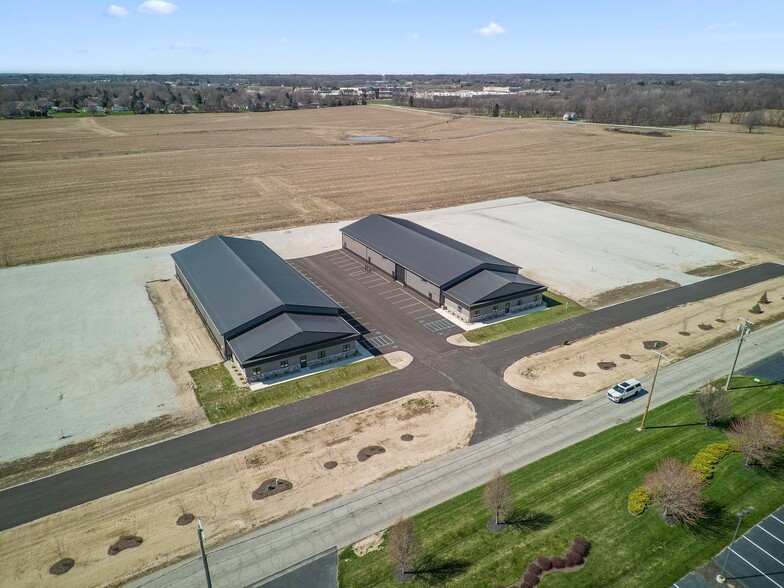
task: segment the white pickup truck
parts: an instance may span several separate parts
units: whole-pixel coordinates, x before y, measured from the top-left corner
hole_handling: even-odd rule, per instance
[[[607,391],[607,395],[610,400],[616,403],[620,402],[625,399],[634,396],[642,390],[641,383],[635,379],[629,379],[618,384]]]

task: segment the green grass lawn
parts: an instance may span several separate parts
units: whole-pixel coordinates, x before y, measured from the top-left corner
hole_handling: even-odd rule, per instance
[[[513,335],[532,329],[584,314],[590,311],[567,297],[549,292],[542,297],[548,308],[546,310],[493,324],[464,333],[465,338],[471,342],[481,344]]]
[[[377,357],[354,363],[279,384],[253,392],[248,388],[237,387],[227,369],[222,363],[197,369],[190,372],[196,386],[195,390],[196,398],[203,408],[209,421],[214,424],[293,402],[378,376],[395,370],[384,357]]]
[[[585,567],[575,573],[550,573],[539,584],[544,587],[601,586],[655,587],[667,586],[720,551],[730,541],[737,521],[734,513],[749,503],[757,509],[743,520],[742,533],[784,502],[784,464],[769,471],[745,468],[739,455],[734,453],[720,461],[714,478],[703,491],[707,498],[709,518],[695,528],[667,527],[652,507],[635,519],[626,510],[628,493],[637,486],[662,457],[673,456],[687,462],[707,443],[726,440],[722,429],[705,429],[689,395],[650,411],[645,432],[637,432],[638,419],[606,431],[509,474],[516,500],[516,523],[503,534],[491,534],[485,527],[489,517],[482,505],[481,488],[474,489],[414,517],[425,563],[422,568],[433,571],[411,581],[410,586],[429,585],[471,587],[507,586],[519,581],[527,565],[538,556],[563,555],[574,536],[584,535],[593,546]],[[397,586],[383,549],[357,558],[349,548],[340,555],[339,576],[340,587]],[[753,409],[768,410],[784,407],[784,385],[757,386],[731,391],[736,415],[745,415]],[[738,378],[736,386],[755,386],[750,378]]]

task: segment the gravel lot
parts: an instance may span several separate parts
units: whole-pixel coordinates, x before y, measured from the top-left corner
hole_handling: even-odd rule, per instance
[[[167,368],[172,353],[145,288],[147,281],[172,278],[174,274],[170,254],[181,245],[0,270],[0,332],[7,334],[0,343],[0,389],[5,403],[0,418],[0,461],[7,461],[89,437],[115,427],[125,426],[166,413],[188,411]],[[678,236],[563,207],[520,197],[403,216],[521,265],[526,274],[575,299],[584,300],[609,289],[664,277],[684,285],[701,279],[683,272],[736,256],[730,251]],[[254,234],[286,258],[304,257],[340,247],[338,228],[347,222]]]

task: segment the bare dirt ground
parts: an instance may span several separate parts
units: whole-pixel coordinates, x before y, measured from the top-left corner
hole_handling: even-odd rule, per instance
[[[690,171],[650,177],[624,180],[531,196],[537,199],[604,214],[704,241],[737,251],[769,258],[781,259],[784,254],[784,202],[780,188],[784,183],[784,159]]]
[[[201,515],[211,549],[231,538],[334,497],[349,493],[402,469],[410,468],[467,444],[475,426],[474,408],[465,398],[446,392],[421,392],[248,450],[0,533],[0,586],[39,586],[47,583],[68,586],[115,586],[196,553],[195,523],[179,527],[175,522],[183,513]],[[252,500],[252,494],[264,480],[279,478],[292,482],[294,488],[260,500]],[[114,556],[107,555],[108,547],[127,534],[143,538],[143,544]],[[65,556],[75,559],[74,569],[56,579],[47,572],[50,566]],[[357,457],[359,450],[371,446],[381,446],[386,450],[361,463]],[[409,442],[401,439],[406,433],[414,436]],[[338,463],[330,470],[323,466],[328,462]]]
[[[661,138],[606,132],[600,127],[518,119],[483,119],[369,106],[271,113],[164,116],[134,116],[36,121],[0,120],[0,264],[16,265],[168,243],[189,242],[215,233],[238,234],[358,217],[369,212],[396,212],[429,209],[508,196],[543,192],[631,177],[784,157],[784,135],[680,132]],[[346,139],[352,135],[389,135],[398,141],[384,144],[355,144]]]
[[[632,284],[611,289],[604,292],[585,301],[585,305],[590,308],[599,308],[627,300],[647,295],[664,290],[679,287],[678,283],[667,279],[657,278],[653,280]]]
[[[694,354],[736,334],[736,317],[742,316],[754,321],[767,321],[784,318],[784,277],[769,281],[706,300],[689,304],[576,341],[570,345],[559,347],[521,359],[507,368],[504,375],[505,381],[519,390],[547,397],[574,400],[584,399],[630,377],[638,378],[654,370],[657,356],[646,349],[645,342],[661,341],[667,343],[658,347],[668,358],[670,363]],[[748,312],[766,290],[771,304],[762,304],[763,315],[755,315]],[[600,362],[613,363],[616,367],[605,369],[598,367]],[[585,374],[576,377],[575,372]]]
[[[191,370],[222,362],[223,358],[182,286],[177,279],[150,281],[145,286],[167,336],[166,343],[170,358],[167,364],[167,368],[178,389],[183,409],[189,408],[202,417],[204,426],[209,424],[193,393],[193,382],[189,374]]]

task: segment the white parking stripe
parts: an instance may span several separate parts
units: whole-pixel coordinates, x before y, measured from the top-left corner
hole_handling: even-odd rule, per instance
[[[784,566],[784,562],[783,562],[758,545],[750,539],[745,535],[741,537],[756,547],[761,551],[767,555],[781,565]]]
[[[381,286],[387,285],[389,282],[388,280],[384,280],[384,281],[378,284],[372,285],[374,286],[370,286],[367,288],[375,288]]]
[[[757,525],[757,527],[781,543],[784,544],[784,540],[783,540],[777,536],[770,532],[768,530],[761,526],[761,523]]]
[[[408,315],[422,312],[424,310],[422,309],[416,309],[405,313]],[[412,317],[416,320],[417,320],[422,317]],[[430,313],[426,314],[421,316],[429,316]]]
[[[783,521],[777,517],[773,514],[769,515],[780,523],[784,524],[784,521]]]
[[[385,296],[384,298],[388,300],[394,298],[396,298],[402,296],[408,296],[406,293],[402,292],[403,293],[394,294],[390,296]]]
[[[737,552],[730,547],[728,547],[729,550],[760,573],[763,576],[771,582],[780,588],[784,588],[781,584],[778,583],[749,561]]]
[[[413,304],[409,304],[405,306],[401,306],[400,309],[409,308],[413,306],[419,305],[422,303],[418,302],[414,302]]]
[[[399,288],[395,288],[384,292],[377,293],[380,295],[389,294],[387,293],[393,292],[397,290],[399,290]]]

